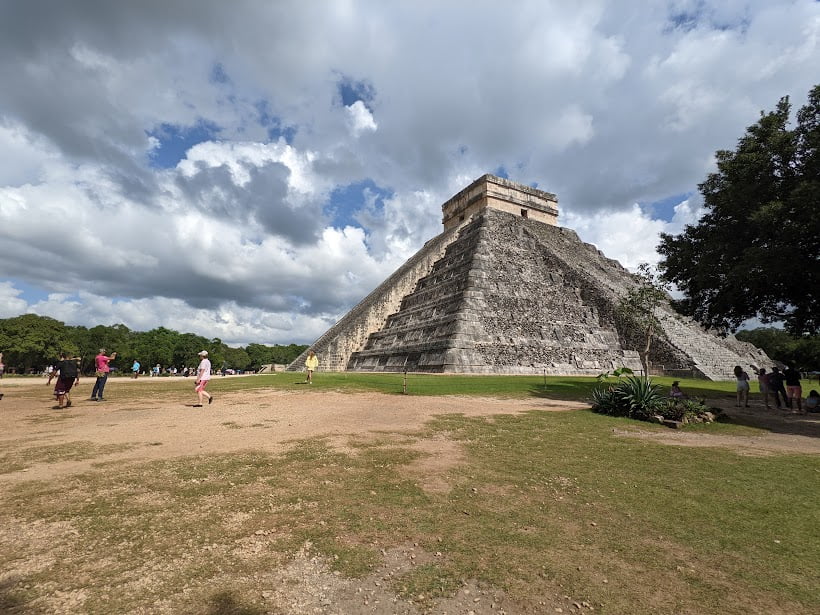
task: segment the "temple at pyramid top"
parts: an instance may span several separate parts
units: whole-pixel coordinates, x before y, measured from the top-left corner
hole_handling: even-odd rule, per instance
[[[556,195],[520,184],[491,174],[485,174],[447,201],[442,205],[444,230],[447,231],[458,226],[473,215],[486,209],[493,209],[552,225],[557,225],[558,212]]]

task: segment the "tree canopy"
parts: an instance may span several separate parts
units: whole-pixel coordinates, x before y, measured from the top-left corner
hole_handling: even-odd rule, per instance
[[[158,364],[165,368],[174,366],[180,369],[193,366],[198,361],[197,352],[207,349],[214,369],[218,370],[224,367],[239,370],[256,370],[266,363],[291,363],[307,346],[294,344],[269,346],[251,343],[247,348],[231,348],[217,338],[210,339],[190,333],[181,333],[161,327],[146,332],[132,331],[122,323],[111,326],[73,327],[51,318],[30,314],[7,319],[0,319],[0,351],[9,370],[23,373],[42,371],[47,365],[55,363],[60,352],[81,357],[81,370],[86,373],[94,371],[93,360],[101,347],[109,353],[117,351],[117,358],[111,365],[127,372],[135,359],[147,370]]]
[[[782,98],[773,112],[761,112],[761,120],[748,128],[734,151],[721,150],[716,153],[717,167],[699,186],[707,212],[696,225],[690,225],[678,236],[663,234],[658,250],[664,259],[658,264],[665,278],[676,285],[685,297],[676,302],[676,308],[707,326],[734,331],[747,319],[756,317],[762,322],[780,322],[793,334],[815,334],[820,326],[820,303],[817,296],[820,279],[820,217],[817,212],[820,201],[820,88],[819,84],[810,91],[807,104],[798,111],[796,127],[789,129],[790,102],[788,97]]]

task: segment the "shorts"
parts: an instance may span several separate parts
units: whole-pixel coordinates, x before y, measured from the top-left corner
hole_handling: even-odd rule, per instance
[[[786,388],[787,392],[787,396],[791,399],[795,399],[802,398],[802,386],[787,386]]]
[[[739,392],[746,391],[750,390],[749,389],[749,385],[748,381],[744,380],[742,381],[738,381],[736,390]]]
[[[210,380],[200,380],[195,386],[195,392],[199,393],[205,389],[209,381]]]
[[[75,381],[75,378],[67,378],[59,377],[57,380],[54,391],[55,395],[63,395],[68,393],[71,389]]]

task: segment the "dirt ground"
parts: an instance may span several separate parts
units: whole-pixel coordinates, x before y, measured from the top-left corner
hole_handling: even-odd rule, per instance
[[[111,399],[101,403],[87,401],[93,379],[87,378],[73,393],[73,408],[55,411],[48,389],[42,382],[18,379],[3,379],[4,398],[0,403],[3,420],[2,447],[8,454],[19,448],[81,441],[101,445],[132,445],[129,450],[86,461],[61,461],[33,466],[18,472],[0,475],[0,482],[49,478],[84,471],[100,461],[143,461],[206,453],[220,453],[251,449],[280,453],[295,440],[319,436],[342,438],[384,432],[396,433],[416,429],[436,415],[456,413],[470,417],[538,410],[565,411],[587,408],[585,403],[543,399],[500,399],[450,396],[426,397],[387,395],[376,393],[338,393],[305,388],[304,392],[285,392],[265,389],[243,392],[217,393],[213,405],[194,408],[195,398],[181,402],[152,398],[118,401],[114,390],[118,387],[152,387],[151,378],[111,380],[107,388]],[[730,396],[706,401],[739,422],[769,430],[754,436],[722,436],[696,431],[623,430],[622,436],[647,438],[670,445],[729,448],[743,454],[803,453],[820,454],[820,414],[800,415],[766,408],[756,399],[749,408],[735,408]],[[31,398],[31,392],[43,391],[36,399]],[[259,429],[240,429],[253,426]]]
[[[85,460],[33,463],[28,467],[0,474],[0,487],[22,481],[57,478],[91,470],[101,462],[140,462],[207,453],[222,453],[252,449],[276,453],[287,449],[293,441],[311,437],[330,437],[337,446],[343,446],[349,436],[364,437],[415,430],[436,415],[456,413],[468,416],[483,416],[539,410],[570,411],[587,407],[584,403],[539,399],[516,400],[449,396],[435,397],[391,396],[375,393],[344,394],[311,389],[295,392],[266,390],[220,393],[217,388],[214,404],[200,408],[193,407],[194,396],[182,401],[151,397],[118,399],[118,387],[151,389],[152,379],[118,379],[108,382],[109,401],[98,403],[87,401],[93,379],[88,378],[74,394],[71,410],[54,410],[49,390],[42,382],[19,379],[4,379],[2,385],[0,450],[9,455],[33,447],[85,441],[97,446],[124,445],[122,450]],[[409,544],[385,553],[384,565],[369,578],[351,581],[334,574],[323,560],[298,552],[287,569],[280,570],[264,596],[268,601],[289,612],[342,613],[419,613],[411,604],[398,604],[396,596],[381,588],[383,581],[427,555]],[[696,431],[661,430],[639,426],[614,432],[619,436],[648,438],[668,445],[722,447],[744,455],[767,455],[789,453],[820,454],[820,415],[798,415],[764,409],[755,399],[751,408],[736,409],[730,396],[708,402],[723,409],[738,422],[768,429],[758,435],[717,435]],[[438,601],[434,612],[482,615],[518,612],[501,593],[468,583],[452,597]],[[415,468],[428,490],[438,489],[437,479],[462,460],[460,448],[453,442],[420,442],[426,453],[422,467]],[[67,597],[48,603],[48,612],[82,612],[82,597]],[[573,612],[575,600],[557,593],[544,612]],[[152,612],[165,612],[159,605]]]

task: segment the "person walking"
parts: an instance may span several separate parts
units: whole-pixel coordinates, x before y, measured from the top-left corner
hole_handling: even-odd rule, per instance
[[[60,353],[60,359],[55,370],[49,376],[47,385],[50,385],[52,379],[56,374],[57,380],[54,390],[54,394],[57,400],[58,404],[55,409],[69,408],[72,405],[69,393],[71,389],[74,385],[79,383],[79,371],[77,359],[68,357],[66,353]]]
[[[763,398],[766,410],[770,408],[769,401],[769,387],[768,380],[769,376],[766,372],[766,368],[760,368],[759,370],[753,365],[750,366],[757,377],[760,392]]]
[[[195,391],[197,391],[199,403],[193,407],[203,407],[203,397],[207,397],[209,405],[214,401],[214,396],[206,392],[205,389],[211,377],[211,363],[208,358],[208,352],[204,350],[197,354],[201,359],[197,370]]]
[[[739,365],[734,367],[734,374],[736,379],[737,407],[749,407],[748,401],[749,385],[749,376]]]
[[[802,413],[802,389],[800,379],[800,372],[795,369],[793,365],[788,365],[783,373],[786,389],[789,408],[793,410],[796,402],[797,412]]]
[[[95,372],[96,380],[90,398],[91,401],[104,401],[103,393],[110,371],[109,362],[116,358],[117,353],[115,352],[110,356],[106,356],[104,348],[101,348],[98,354],[95,358]]]
[[[781,396],[784,405],[788,405],[788,399],[784,384],[784,377],[777,366],[773,366],[768,378],[768,390],[774,397],[777,409],[781,409]]]
[[[318,366],[319,363],[318,358],[315,354],[313,350],[310,350],[307,357],[305,361],[305,366],[307,374],[306,379],[306,383],[312,384],[312,375]]]
[[[138,377],[139,372],[140,368],[140,363],[136,360],[135,360],[132,366],[133,379],[137,379]]]

